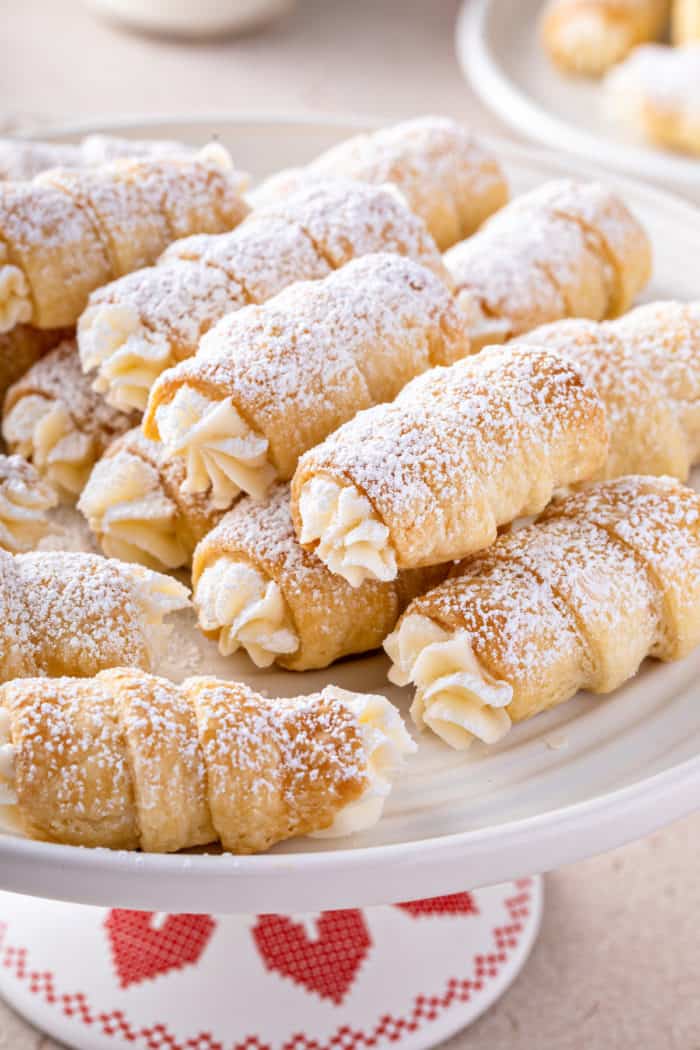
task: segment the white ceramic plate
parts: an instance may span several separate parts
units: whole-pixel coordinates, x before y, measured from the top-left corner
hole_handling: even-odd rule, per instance
[[[700,654],[676,665],[649,664],[634,682],[607,699],[582,695],[563,707],[515,728],[498,747],[475,746],[468,754],[455,753],[428,734],[390,799],[384,819],[373,830],[348,840],[297,840],[262,856],[198,855],[159,856],[79,849],[29,841],[8,833],[0,835],[0,886],[6,889],[86,903],[185,912],[230,912],[302,911],[413,899],[452,892],[539,872],[621,844],[694,809],[700,796]],[[231,149],[240,165],[258,175],[304,160],[357,129],[355,124],[223,119],[162,123],[116,130],[200,142],[215,131]],[[242,678],[279,696],[314,691],[328,681],[362,691],[384,690],[406,710],[410,693],[386,686],[386,660],[380,655],[346,661],[325,672],[300,675],[282,671],[256,671],[243,655],[223,660],[186,617],[178,623],[172,653],[162,671],[175,677],[202,671]],[[625,180],[610,178],[648,228],[656,250],[656,273],[647,297],[700,298],[697,256],[700,240],[700,213],[682,202]],[[503,142],[493,142],[517,194],[560,174],[591,174],[568,161]]]
[[[563,75],[552,66],[541,47],[538,35],[538,18],[544,0],[465,0],[457,25],[456,44],[458,57],[464,72],[483,101],[518,131],[555,148],[569,151],[624,172],[653,179],[668,188],[674,188],[700,202],[700,161],[643,144],[622,126],[604,115],[602,82]]]

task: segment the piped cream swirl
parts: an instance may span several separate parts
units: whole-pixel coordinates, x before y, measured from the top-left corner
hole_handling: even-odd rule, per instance
[[[190,551],[178,532],[179,511],[175,503],[165,492],[159,472],[142,458],[124,450],[102,459],[95,465],[77,505],[108,556],[139,563],[155,569],[177,569],[189,561]]]
[[[8,255],[6,246],[0,242],[0,333],[9,331],[18,324],[31,322],[33,311],[29,287],[27,280],[21,269],[8,261]]]
[[[476,739],[493,745],[510,730],[511,721],[506,709],[512,698],[512,688],[506,683],[493,680],[480,664],[474,653],[467,631],[448,632],[429,618],[414,613],[406,617],[395,632],[388,637],[384,645],[393,665],[389,673],[389,680],[400,687],[413,683],[416,690],[410,714],[418,728],[426,726],[453,748],[464,751]]]
[[[122,411],[145,410],[150,389],[163,371],[176,363],[170,342],[164,334],[150,331],[143,327],[137,311],[127,305],[106,303],[89,307],[82,316],[78,330],[78,344],[82,368],[86,372],[97,371],[93,386],[96,392],[103,394],[107,403]]]
[[[165,656],[172,626],[164,621],[173,613],[190,607],[190,592],[186,586],[170,576],[153,571],[143,566],[132,564],[124,567],[131,572],[144,621],[149,628],[149,637],[151,641],[151,657],[154,667]]]
[[[10,713],[4,708],[0,706],[0,806],[14,806],[17,802],[17,797],[15,789],[15,768],[16,748],[12,742]]]
[[[278,656],[295,653],[299,646],[299,639],[292,623],[284,597],[277,583],[248,562],[235,559],[229,555],[222,555],[206,568],[195,586],[193,599],[201,628],[205,631],[218,633],[219,651],[226,657],[243,647],[258,667],[269,667]]]
[[[46,477],[61,494],[73,499],[80,493],[86,481],[95,458],[94,439],[77,428],[71,415],[63,403],[39,394],[31,394],[18,400],[5,416],[2,426],[3,437],[12,450],[32,461],[40,473]]]
[[[161,439],[170,455],[182,457],[186,460],[186,479],[183,486],[185,491],[196,494],[206,492],[211,488],[211,503],[217,509],[227,509],[242,491],[261,499],[277,474],[268,460],[269,442],[245,422],[229,398],[216,401],[187,386],[182,386],[171,401],[156,408],[156,419]]]
[[[57,503],[57,496],[53,488],[41,478],[33,467],[18,456],[0,457],[2,464],[0,468],[0,548],[16,553],[31,550],[48,530],[47,512]]]
[[[302,543],[317,543],[315,553],[328,567],[331,572],[344,578],[354,587],[358,587],[367,579],[389,581],[397,576],[397,567],[395,554],[389,540],[389,530],[377,517],[369,501],[354,486],[341,484],[322,476],[315,476],[301,488],[299,507],[302,525],[300,538]]]
[[[322,696],[339,700],[352,711],[361,729],[366,765],[367,786],[360,797],[347,805],[338,813],[330,827],[311,836],[319,838],[347,836],[366,829],[377,823],[382,814],[386,800],[391,791],[393,779],[402,767],[407,756],[414,753],[418,749],[409,734],[397,709],[383,696],[371,694],[357,694],[331,685],[323,690]]]

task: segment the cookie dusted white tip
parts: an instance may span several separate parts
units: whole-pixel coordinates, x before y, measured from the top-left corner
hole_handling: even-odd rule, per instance
[[[2,428],[3,436],[8,445],[22,456],[32,461],[40,472],[63,494],[74,499],[81,491],[86,481],[94,459],[94,446],[92,438],[77,428],[70,414],[61,402],[38,394],[33,394],[20,399],[8,412],[3,421]]]
[[[301,488],[299,507],[302,525],[300,539],[303,544],[318,543],[314,551],[333,573],[344,578],[354,587],[358,587],[367,579],[390,581],[398,575],[395,554],[390,544],[388,528],[378,520],[369,501],[354,486],[341,484],[322,476],[315,476]]]
[[[279,655],[295,653],[299,646],[299,640],[290,618],[286,603],[278,584],[249,563],[224,554],[205,569],[195,588],[193,598],[200,626],[205,631],[219,631],[218,646],[222,656],[231,655],[242,647],[258,667],[269,667]]]
[[[33,311],[29,287],[23,272],[16,266],[8,261],[6,247],[0,243],[0,333],[7,332],[20,323],[27,323],[31,321]]]
[[[104,304],[88,308],[82,316],[78,328],[78,344],[82,368],[85,373],[96,371],[93,389],[104,395],[107,403],[122,411],[145,410],[150,389],[162,371],[175,364],[169,341],[160,333],[151,333],[143,328],[138,313],[131,307],[120,304]]]
[[[33,467],[18,456],[0,457],[2,464],[0,471],[0,548],[15,553],[31,550],[40,538],[48,531],[47,511],[57,504],[57,495],[52,486],[42,479]]]
[[[467,749],[475,738],[489,744],[496,743],[510,730],[511,720],[506,709],[512,698],[512,688],[505,683],[493,681],[480,665],[473,651],[468,634],[464,631],[450,633],[431,620],[420,615],[408,615],[383,646],[394,664],[388,674],[391,682],[402,686],[413,683],[417,689],[410,713],[418,728],[427,726],[453,748],[461,750]]]
[[[340,701],[353,712],[360,725],[366,761],[367,786],[361,796],[343,808],[336,816],[331,826],[323,831],[314,833],[312,837],[338,837],[353,834],[371,827],[379,821],[392,786],[392,780],[402,767],[407,756],[416,752],[417,746],[410,736],[398,711],[386,698],[380,695],[352,693],[335,686],[328,686],[323,691],[322,696]]]
[[[190,592],[188,587],[169,576],[149,569],[143,566],[131,564],[127,566],[120,563],[124,569],[131,572],[137,589],[144,617],[151,630],[153,661],[154,665],[166,651],[168,640],[172,630],[171,625],[165,623],[166,618],[174,613],[190,607]]]
[[[16,804],[17,798],[14,786],[15,782],[15,769],[16,747],[12,744],[11,731],[11,721],[9,712],[4,708],[0,708],[0,806],[12,806]]]
[[[269,444],[267,439],[253,431],[240,415],[230,399],[216,401],[187,386],[182,386],[171,401],[156,409],[156,420],[161,439],[170,455],[184,458],[186,462],[186,479],[183,486],[185,491],[196,494],[212,490],[212,505],[217,509],[227,509],[242,491],[261,499],[277,474],[267,458]]]
[[[189,559],[188,549],[177,532],[178,508],[165,492],[158,472],[140,457],[125,451],[120,452],[100,461],[95,465],[77,507],[88,521],[90,528],[98,537],[102,548],[108,556],[140,563],[152,568],[176,569],[186,564]]]

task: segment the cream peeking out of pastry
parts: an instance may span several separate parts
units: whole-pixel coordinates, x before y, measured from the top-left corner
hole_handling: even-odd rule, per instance
[[[218,636],[219,651],[224,655],[231,655],[242,647],[258,667],[268,667],[280,656],[294,654],[299,647],[299,639],[290,618],[285,599],[277,583],[250,563],[227,555],[222,555],[205,568],[195,587],[194,600],[201,628]]]
[[[405,759],[417,749],[395,708],[382,696],[358,694],[329,686],[314,695],[272,700],[239,683],[209,678],[191,678],[178,685],[133,669],[122,668],[89,678],[36,679],[12,682],[0,689],[0,804],[10,807],[24,830],[34,837],[77,845],[168,852],[217,841],[236,854],[258,852],[291,837],[314,834],[347,835],[369,828],[379,820],[393,782]]]
[[[534,525],[501,536],[492,547],[457,566],[449,579],[412,601],[386,647],[395,664],[390,678],[399,684],[411,682],[416,690],[412,713],[419,725],[424,723],[454,747],[464,747],[473,735],[487,742],[498,741],[510,725],[565,702],[582,688],[601,695],[615,690],[636,673],[646,656],[668,661],[682,659],[700,643],[700,496],[671,477],[636,476],[596,484],[550,504]]]
[[[9,262],[7,249],[6,245],[0,243],[0,332],[8,332],[18,324],[27,323],[32,319],[32,307],[29,287],[26,279],[21,269]]]
[[[365,830],[375,825],[381,817],[387,798],[391,791],[393,779],[403,766],[406,757],[416,752],[417,746],[408,733],[398,710],[381,695],[353,693],[335,686],[328,686],[324,691],[325,695],[342,703],[354,713],[360,728],[366,764],[366,785],[359,797],[340,810],[329,827],[312,833],[313,837],[341,837]]]
[[[180,460],[166,457],[163,446],[144,437],[139,428],[133,428],[110,444],[106,453],[95,465],[77,505],[105,553],[110,556],[140,563],[154,570],[172,570],[188,565],[198,541],[214,527],[221,516],[209,495],[192,495],[183,491],[186,469]]]
[[[67,340],[39,360],[7,391],[2,426],[3,437],[10,451],[20,454],[32,462],[41,476],[46,478],[66,500],[73,500],[78,496],[86,482],[93,465],[113,438],[125,432],[135,421],[133,416],[126,415],[106,405],[101,397],[91,390],[89,381],[81,372],[74,340]]]
[[[0,548],[15,553],[30,550],[48,531],[48,511],[57,503],[57,496],[54,490],[38,473],[35,468],[20,456],[0,456]]]
[[[418,728],[427,727],[455,749],[466,749],[475,738],[491,745],[501,739],[510,729],[511,721],[506,709],[512,698],[512,689],[507,683],[493,681],[474,655],[468,634],[463,631],[449,632],[427,617],[412,613],[403,619],[399,628],[386,639],[384,646],[393,664],[389,674],[390,681],[398,686],[415,685],[415,695],[411,708],[411,715]]]
[[[186,492],[201,493],[211,490],[215,504],[223,509],[242,491],[261,497],[275,478],[290,479],[301,454],[363,408],[392,399],[410,379],[437,364],[448,364],[469,352],[468,318],[456,305],[448,287],[433,272],[408,258],[381,252],[356,259],[323,280],[296,283],[261,306],[251,306],[223,318],[203,339],[198,354],[162,374],[152,389],[144,422],[144,433],[186,464]]]
[[[315,553],[328,567],[331,572],[341,576],[355,588],[368,578],[384,581],[393,580],[397,574],[396,556],[390,544],[388,527],[379,520],[367,498],[356,488],[320,475],[314,477],[302,488],[299,498],[299,511],[301,523],[300,543],[315,546]]]
[[[155,418],[159,435],[169,454],[186,458],[187,471],[184,490],[193,494],[204,493],[211,489],[213,504],[222,509],[229,507],[242,490],[260,499],[275,478],[275,469],[268,460],[269,441],[263,436],[255,432],[243,418],[230,399],[214,400],[187,386],[182,386],[171,401],[157,408]]]

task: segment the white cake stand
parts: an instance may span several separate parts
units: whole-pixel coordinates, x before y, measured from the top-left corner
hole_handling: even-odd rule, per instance
[[[82,1050],[233,1050],[381,1050],[392,1043],[411,1050],[432,1046],[474,1019],[502,993],[524,963],[537,933],[541,908],[540,872],[619,845],[694,810],[700,797],[700,655],[676,665],[647,665],[634,682],[607,699],[584,696],[514,729],[499,746],[457,754],[433,739],[422,739],[419,754],[397,784],[380,825],[349,841],[296,841],[256,858],[197,853],[158,857],[28,842],[9,826],[0,835],[0,888],[0,934],[0,992],[19,1011],[59,1040]],[[214,131],[231,147],[239,164],[257,175],[305,160],[358,127],[346,123],[213,118],[196,122],[164,121],[104,129],[202,142]],[[408,696],[386,684],[386,664],[382,655],[346,661],[323,673],[256,672],[242,656],[223,660],[183,613],[161,672],[175,678],[202,671],[243,679],[278,696],[314,691],[328,681],[363,691],[384,691],[405,709]],[[648,298],[700,298],[700,213],[677,200],[623,180],[610,178],[645,223],[655,244],[656,268]],[[561,174],[590,175],[577,163],[495,142],[516,193]],[[62,541],[79,548],[87,542],[71,518]]]

